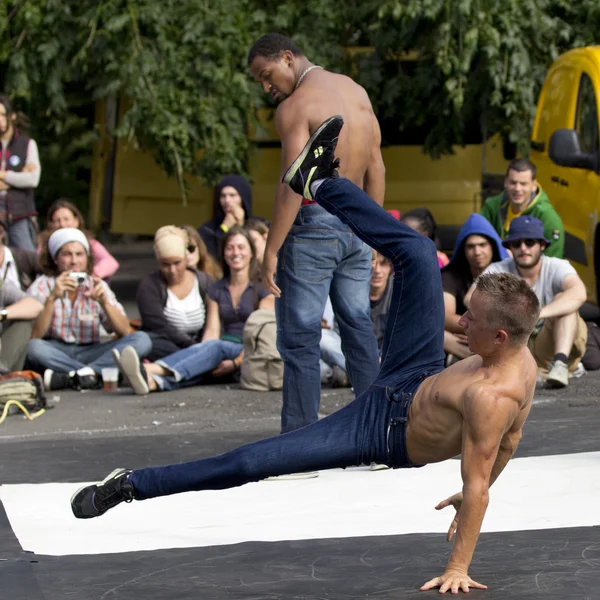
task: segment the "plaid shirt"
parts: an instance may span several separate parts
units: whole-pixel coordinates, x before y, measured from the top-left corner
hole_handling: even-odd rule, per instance
[[[93,289],[93,278],[87,274],[85,283],[78,287],[73,304],[67,295],[63,298],[55,300],[51,320],[45,337],[59,340],[66,343],[82,345],[100,342],[100,325],[102,324],[108,332],[112,331],[106,312],[98,302],[85,294]],[[43,275],[37,278],[28,289],[27,294],[37,300],[44,306],[54,287],[55,278]],[[102,280],[101,285],[105,286],[107,293],[107,300],[110,305],[115,307],[125,316],[124,309],[106,283]]]

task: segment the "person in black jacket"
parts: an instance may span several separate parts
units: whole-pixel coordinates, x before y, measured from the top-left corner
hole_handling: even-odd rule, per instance
[[[190,244],[189,237],[183,229],[173,226],[165,226],[156,231],[154,247],[159,269],[148,275],[140,282],[137,293],[137,303],[142,322],[142,329],[150,335],[154,346],[148,360],[154,361],[201,341],[206,321],[206,292],[212,280],[207,273],[188,267],[186,260]]]
[[[214,201],[213,218],[199,227],[198,232],[206,245],[208,251],[215,259],[220,260],[220,247],[223,236],[229,229],[235,226],[244,226],[245,222],[252,214],[252,189],[247,179],[240,175],[232,174],[223,177],[215,189]]]

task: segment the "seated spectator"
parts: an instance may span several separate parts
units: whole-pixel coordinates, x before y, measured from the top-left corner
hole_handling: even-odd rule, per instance
[[[177,226],[164,226],[156,231],[154,243],[154,249],[159,269],[143,278],[138,287],[137,294],[137,303],[141,321],[141,328],[148,333],[152,341],[153,346],[148,358],[155,361],[201,341],[205,330],[207,306],[207,291],[212,281],[209,274],[187,264],[191,242],[185,231]]]
[[[41,246],[50,234],[58,229],[65,228],[75,228],[85,231],[85,224],[83,216],[77,207],[66,198],[61,198],[53,203],[48,210],[46,220],[46,229],[41,235]],[[93,274],[102,279],[106,280],[113,276],[119,268],[119,263],[99,241],[93,238],[89,232],[86,233],[94,261],[94,270]]]
[[[269,227],[263,220],[253,217],[246,221],[244,227],[248,232],[254,244],[256,252],[256,258],[259,265],[262,265],[267,238],[269,231]]]
[[[198,271],[205,272],[209,275],[212,281],[215,281],[222,278],[222,271],[219,264],[208,252],[205,244],[198,232],[192,225],[185,225],[181,228],[187,233],[187,266],[197,269]]]
[[[215,190],[213,213],[213,218],[199,227],[198,232],[204,241],[209,253],[218,260],[220,256],[220,245],[224,235],[231,228],[235,226],[244,226],[245,222],[252,214],[252,189],[247,179],[240,175],[231,174],[222,178]]]
[[[33,298],[29,297],[16,285],[11,281],[5,280],[0,287],[0,373],[4,374],[9,372],[22,370],[26,358],[27,346],[31,336],[33,320],[39,315],[43,308],[42,304]]]
[[[439,246],[439,242],[437,238],[437,225],[432,213],[427,208],[417,208],[403,214],[400,219],[404,223],[412,229],[431,239],[435,243],[437,248]],[[438,248],[437,253],[438,263],[440,269],[449,263],[449,258],[442,252]]]
[[[536,180],[536,166],[526,158],[516,158],[509,163],[504,183],[505,190],[502,194],[486,199],[480,212],[492,225],[502,239],[507,238],[512,220],[517,217],[527,215],[541,220],[544,225],[544,238],[549,240],[544,251],[545,256],[562,258],[564,251],[564,227],[560,217],[550,202],[546,194]]]
[[[140,356],[146,356],[150,352],[152,344],[147,334],[141,331],[131,333],[129,322],[121,305],[108,285],[93,273],[93,265],[88,238],[79,228],[63,228],[52,233],[42,251],[41,262],[46,274],[41,276],[29,287],[28,294],[44,306],[34,324],[32,337],[28,345],[27,359],[33,369],[43,374],[46,389],[91,389],[100,386],[102,368],[114,366],[111,350],[133,345]],[[101,324],[109,332],[114,332],[121,337],[103,343],[99,340]]]
[[[540,220],[530,216],[521,216],[514,219],[511,223],[508,237],[503,240],[503,245],[512,251],[513,257],[490,265],[484,273],[511,273],[525,279],[535,292],[542,306],[540,320],[529,341],[529,348],[536,360],[542,376],[547,374],[546,382],[549,387],[564,387],[568,385],[569,374],[576,370],[586,349],[587,335],[587,326],[577,312],[586,299],[586,291],[585,286],[574,269],[567,260],[547,256],[542,253],[549,241],[544,235],[544,225]],[[474,284],[465,299],[466,306],[475,287]]]
[[[380,356],[382,351],[384,335],[392,295],[393,281],[393,267],[391,261],[373,250],[372,265],[372,274],[370,282],[370,294],[371,316],[373,328],[378,345]],[[341,339],[335,328],[330,326],[326,323],[322,329],[322,336],[320,345],[321,355],[321,360],[329,366],[330,372],[322,369],[322,374],[329,377],[333,387],[347,387],[349,383],[346,374],[345,360],[341,346]]]
[[[41,272],[41,268],[36,252],[22,249],[5,246],[6,236],[6,224],[0,220],[0,280],[4,282],[10,282],[18,288],[25,291]]]
[[[128,379],[136,394],[146,394],[152,391],[172,390],[205,382],[208,377],[220,378],[229,377],[240,368],[243,357],[242,336],[245,322],[252,312],[258,308],[274,309],[274,299],[257,279],[256,253],[248,233],[242,227],[234,226],[223,236],[222,266],[225,278],[211,284],[208,291],[206,327],[201,342],[183,349],[158,361],[141,365],[137,353],[132,349],[126,347],[121,356],[115,357],[122,372]]]
[[[467,220],[461,229],[457,238],[450,263],[441,270],[444,295],[445,315],[444,350],[450,357],[461,359],[471,354],[467,344],[464,328],[459,325],[460,319],[467,309],[464,303],[464,298],[474,281],[490,264],[505,259],[510,255],[502,245],[500,238],[491,225],[485,218],[478,214],[472,214]]]

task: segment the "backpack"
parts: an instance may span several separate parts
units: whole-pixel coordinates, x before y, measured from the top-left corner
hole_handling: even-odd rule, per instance
[[[0,375],[0,424],[4,421],[7,415],[21,411],[30,421],[43,414],[48,407],[43,384],[42,379],[39,374],[32,371],[18,371]]]
[[[257,391],[281,390],[283,386],[283,362],[277,349],[276,342],[277,324],[274,310],[260,309],[252,312],[245,323],[243,335],[244,356],[241,368],[241,376],[240,383],[242,388]]]

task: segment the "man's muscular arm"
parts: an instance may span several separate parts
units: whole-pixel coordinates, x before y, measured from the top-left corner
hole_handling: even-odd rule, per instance
[[[375,115],[373,113],[373,139],[369,162],[364,180],[364,191],[381,206],[383,206],[385,194],[385,167],[381,152],[381,133],[379,124]]]
[[[301,204],[302,198],[285,185],[280,182],[276,190],[271,224],[269,230],[263,261],[261,274],[263,283],[269,292],[279,297],[281,292],[274,282],[274,277],[276,268],[277,254],[292,226]],[[300,153],[308,140],[310,136],[308,121],[301,113],[289,109],[289,101],[280,104],[276,114],[275,124],[282,143],[282,153],[280,181],[288,168]]]
[[[460,590],[468,592],[470,587],[485,589],[484,586],[470,579],[468,571],[488,504],[490,482],[498,476],[508,461],[506,451],[499,456],[500,448],[507,432],[511,430],[519,413],[519,407],[516,401],[498,395],[481,385],[477,384],[470,387],[466,392],[463,401],[463,440],[461,456],[461,473],[463,481],[462,502],[458,502],[460,506],[455,541],[444,575],[435,578],[426,583],[421,589],[425,590],[440,586],[440,593],[450,590],[455,594]]]

